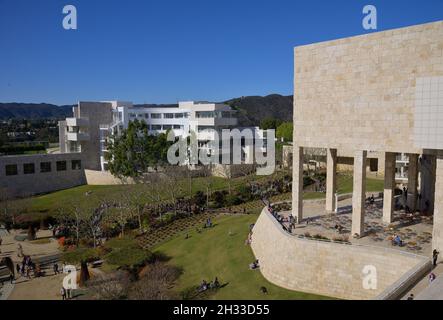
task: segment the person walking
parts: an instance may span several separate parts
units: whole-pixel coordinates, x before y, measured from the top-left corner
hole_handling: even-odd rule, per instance
[[[56,264],[55,262],[53,266],[54,274],[57,275],[59,273],[58,266],[57,262]]]
[[[62,297],[62,300],[66,300],[66,291],[64,287],[63,286],[60,290],[60,293]]]
[[[11,284],[13,284],[13,282],[15,279],[13,272],[10,272],[10,277],[9,275],[10,283]]]
[[[439,253],[435,248],[433,251],[433,266],[435,267],[437,265],[437,261]]]

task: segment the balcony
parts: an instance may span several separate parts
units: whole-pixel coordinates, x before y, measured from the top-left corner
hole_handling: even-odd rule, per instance
[[[88,133],[76,132],[68,132],[66,135],[68,141],[89,141],[90,137]]]
[[[87,118],[66,118],[66,125],[69,127],[84,127],[89,126],[89,119]]]

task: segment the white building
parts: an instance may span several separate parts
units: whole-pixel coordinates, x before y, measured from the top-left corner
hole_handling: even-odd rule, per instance
[[[200,149],[206,149],[209,153],[213,152],[207,143],[215,139],[215,132],[220,133],[222,129],[236,128],[238,122],[235,111],[228,105],[217,103],[187,101],[179,103],[177,107],[134,107],[131,102],[113,101],[104,101],[102,102],[79,102],[77,106],[73,108],[73,117],[60,122],[60,144],[61,152],[83,152],[89,161],[85,164],[85,168],[95,170],[106,170],[107,164],[105,159],[106,147],[106,141],[113,133],[118,135],[121,130],[128,128],[129,122],[136,119],[145,121],[150,134],[166,133],[167,130],[173,130],[176,136],[187,136],[191,130],[197,133],[198,145]]]

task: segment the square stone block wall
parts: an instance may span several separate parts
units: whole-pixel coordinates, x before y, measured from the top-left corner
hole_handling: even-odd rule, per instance
[[[298,145],[306,147],[328,147],[341,149],[414,153],[422,153],[424,148],[421,144],[422,139],[415,139],[414,132],[416,117],[416,85],[443,76],[443,21],[437,22],[308,45],[295,47],[294,116],[294,140]],[[428,138],[426,148],[431,148]]]

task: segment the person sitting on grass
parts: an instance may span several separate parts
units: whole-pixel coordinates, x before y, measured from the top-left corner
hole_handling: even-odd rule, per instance
[[[250,269],[253,270],[258,269],[259,267],[259,260],[255,260],[254,262],[249,265]]]
[[[202,282],[198,288],[198,291],[201,292],[206,291],[208,289],[208,285],[206,281],[204,280],[202,280]]]
[[[214,287],[215,289],[216,287],[216,289],[220,287],[220,283],[219,282],[218,277],[215,277],[215,279],[213,283]]]

